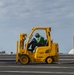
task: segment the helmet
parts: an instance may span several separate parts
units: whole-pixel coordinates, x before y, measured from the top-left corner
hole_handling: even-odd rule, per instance
[[[36,32],[35,37],[39,37],[40,36],[38,32],[37,34]]]

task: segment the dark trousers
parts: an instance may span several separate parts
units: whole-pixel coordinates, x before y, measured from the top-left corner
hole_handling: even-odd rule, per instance
[[[29,49],[32,53],[36,46],[39,46],[37,47],[42,46],[39,42],[38,44],[35,38],[34,37],[33,40],[28,44],[28,48],[31,47],[31,49]]]

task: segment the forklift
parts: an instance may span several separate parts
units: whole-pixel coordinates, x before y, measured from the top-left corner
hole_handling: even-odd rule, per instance
[[[44,62],[48,64],[51,64],[55,62],[58,62],[59,58],[59,48],[58,43],[54,43],[52,39],[51,38],[50,31],[51,33],[51,28],[49,27],[35,27],[33,28],[32,29],[32,30],[29,36],[27,38],[27,34],[23,33],[20,33],[20,38],[18,42],[17,40],[16,49],[16,63],[20,62],[20,63],[24,65],[29,63],[32,62],[42,62],[43,63]],[[31,52],[28,47],[30,41],[33,35],[36,30],[40,30],[43,31],[41,30],[45,31],[46,38],[46,42],[47,44],[43,46],[36,47],[34,52]]]

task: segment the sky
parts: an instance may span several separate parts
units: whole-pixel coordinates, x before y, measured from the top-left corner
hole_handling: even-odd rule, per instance
[[[6,53],[14,52],[15,54],[16,50],[16,42],[19,38],[19,34],[22,33],[27,33],[29,36],[29,32],[30,33],[32,28],[35,27],[42,26],[42,27],[46,26],[47,27],[51,27],[51,37],[53,40],[53,41],[58,43],[59,45],[59,52],[62,53],[67,53],[73,48],[72,43],[72,38],[74,35],[74,0],[0,0],[0,51],[6,51]]]

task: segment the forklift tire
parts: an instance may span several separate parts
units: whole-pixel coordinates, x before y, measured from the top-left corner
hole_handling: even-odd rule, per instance
[[[53,62],[53,58],[51,57],[47,57],[45,61],[47,64],[52,64]]]
[[[30,61],[30,59],[28,55],[24,54],[25,55],[21,55],[20,58],[20,63],[24,65],[29,63]]]

